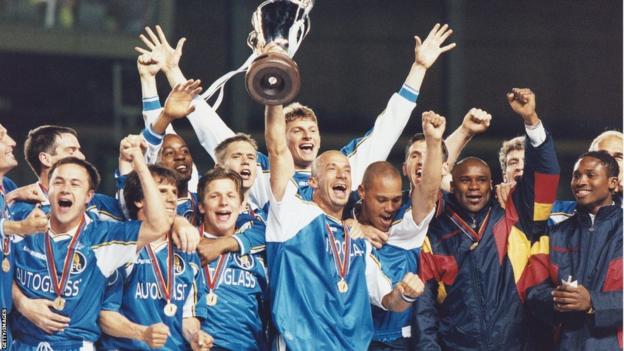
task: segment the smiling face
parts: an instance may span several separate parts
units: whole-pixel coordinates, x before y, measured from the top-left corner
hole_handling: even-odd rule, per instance
[[[491,173],[489,167],[482,160],[475,158],[469,158],[462,161],[456,165],[452,172],[453,180],[451,184],[452,191],[460,206],[469,212],[473,213],[477,213],[486,206],[490,199],[492,188]]]
[[[200,211],[203,215],[204,229],[208,232],[215,235],[220,236],[232,235],[234,233],[236,220],[240,211],[242,201],[235,182],[231,179],[225,178],[220,178],[212,180],[205,184],[205,191],[202,199],[199,205]]]
[[[400,174],[394,175],[385,175],[373,176],[367,184],[363,184],[359,186],[358,191],[362,201],[362,215],[366,222],[381,231],[388,232],[392,224],[395,215],[402,203],[402,184]]]
[[[504,181],[506,182],[514,180],[518,177],[523,176],[524,162],[524,150],[519,150],[515,149],[508,152],[505,157],[505,162],[506,166],[504,176]]]
[[[315,162],[309,184],[314,190],[313,198],[322,209],[330,211],[332,215],[336,215],[336,213],[341,212],[348,201],[351,189],[351,169],[348,158],[338,151],[328,151],[320,155]]]
[[[90,182],[89,175],[85,168],[77,164],[62,164],[56,168],[50,176],[49,189],[48,195],[51,207],[51,213],[50,222],[53,230],[58,233],[64,232],[78,225],[82,219],[87,204],[91,199],[94,193],[94,189],[90,189]]]
[[[574,169],[571,182],[571,189],[578,204],[592,213],[597,213],[598,209],[603,206],[610,205],[612,201],[612,193],[616,188],[618,184],[618,177],[608,177],[608,167],[598,159],[587,155],[576,162]]]
[[[232,170],[240,175],[243,180],[243,187],[245,191],[251,188],[251,187],[255,181],[257,173],[256,154],[256,149],[249,142],[243,141],[236,141],[229,144],[225,150],[221,166],[226,169]]]
[[[192,166],[193,160],[189,148],[183,139],[177,135],[173,134],[169,134],[164,137],[163,142],[158,160],[158,165],[174,170],[179,176],[182,181],[187,182],[190,180],[192,173]]]
[[[320,136],[317,122],[310,118],[297,118],[287,122],[286,128],[286,135],[288,147],[292,155],[297,170],[305,170],[309,169],[316,158],[317,157],[320,145]]]
[[[7,131],[0,123],[0,177],[7,173],[18,164],[13,152],[16,145],[15,141],[9,136]]]

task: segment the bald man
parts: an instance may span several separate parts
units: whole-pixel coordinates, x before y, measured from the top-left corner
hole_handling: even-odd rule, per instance
[[[547,220],[549,206],[555,198],[559,175],[559,169],[552,139],[546,131],[536,113],[525,113],[528,101],[523,98],[523,89],[515,89],[507,95],[512,108],[523,118],[526,132],[526,163],[523,177],[518,183],[505,210],[492,198],[492,181],[490,167],[480,158],[469,157],[458,162],[452,172],[451,192],[444,194],[439,203],[436,217],[431,222],[420,256],[420,275],[426,284],[425,291],[416,304],[416,348],[430,350],[520,350],[527,346],[525,313],[523,305],[522,287],[516,284],[522,275],[532,241]]]
[[[338,151],[328,151],[322,154],[313,162],[309,184],[314,189],[312,201],[306,201],[297,196],[298,189],[292,178],[295,169],[293,159],[286,143],[286,123],[281,106],[267,108],[265,135],[272,169],[270,177],[271,189],[270,208],[266,234],[267,255],[272,302],[272,317],[279,335],[275,342],[276,349],[303,350],[311,348],[325,350],[367,350],[373,335],[373,325],[370,306],[371,302],[379,307],[395,311],[405,311],[422,291],[422,283],[416,274],[408,273],[393,287],[389,279],[382,271],[377,259],[372,254],[372,247],[366,239],[353,237],[341,221],[351,188],[351,169],[348,158]]]
[[[377,251],[377,256],[393,284],[398,284],[407,273],[416,273],[418,268],[418,256],[430,221],[434,213],[434,209],[442,177],[443,152],[442,137],[445,127],[445,118],[430,111],[422,114],[422,127],[427,150],[416,159],[423,171],[418,176],[410,177],[410,191],[403,204],[402,181],[400,172],[387,161],[373,162],[365,171],[362,184],[358,187],[358,195],[360,199],[360,206],[355,207],[354,214],[360,224],[372,226],[376,229],[389,235],[387,243]],[[369,350],[409,349],[412,335],[411,324],[413,312],[411,307],[402,312],[390,312],[373,305],[372,307],[375,332]]]

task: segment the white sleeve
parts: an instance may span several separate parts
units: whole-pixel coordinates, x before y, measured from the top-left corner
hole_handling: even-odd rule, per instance
[[[193,263],[189,262],[189,266],[193,269],[194,276],[193,283],[190,288],[190,290],[186,300],[183,306],[183,318],[196,317],[195,309],[197,293],[197,286],[196,281],[197,277],[196,277],[199,272],[199,268]]]
[[[410,250],[421,247],[427,234],[428,227],[435,213],[435,206],[420,224],[416,224],[413,218],[411,207],[406,208],[402,219],[392,225],[390,229],[388,244],[401,248],[405,250]]]
[[[525,130],[530,142],[533,147],[537,147],[541,145],[546,139],[546,133],[543,125],[541,121],[537,125],[532,127],[525,124]]]
[[[373,129],[365,136],[356,140],[343,148],[343,153],[345,153],[349,159],[352,171],[352,190],[356,190],[362,180],[366,168],[373,162],[378,161],[386,160],[392,149],[402,133],[416,104],[395,92],[390,99],[384,111],[376,119]]]
[[[156,163],[158,155],[162,145],[163,136],[156,133],[152,130],[151,125],[147,125],[141,133],[141,137],[146,141],[147,147],[145,154],[145,159],[146,163],[151,165]]]
[[[105,240],[95,245],[90,246],[96,258],[97,265],[104,277],[108,278],[115,270],[129,262],[134,262],[137,256],[137,239],[141,223],[136,221],[124,222],[109,222],[93,221],[90,225],[107,225],[102,229],[106,230]]]
[[[270,198],[270,208],[268,214],[266,237],[266,242],[284,242],[295,236],[298,232],[315,218],[323,213],[314,203],[303,200],[297,195],[298,188],[292,179],[289,179],[285,193],[281,201],[277,201],[271,191]]]
[[[224,140],[235,135],[235,134],[225,123],[216,112],[208,104],[201,96],[197,96],[194,100],[195,111],[188,115],[188,119],[195,132],[199,141],[202,146],[208,153],[212,159],[216,162],[215,147]]]
[[[386,310],[382,303],[383,297],[392,292],[392,284],[390,279],[385,275],[381,269],[381,264],[372,253],[372,248],[369,242],[366,240],[366,255],[365,262],[366,266],[365,273],[369,296],[369,299],[372,304],[384,310]]]

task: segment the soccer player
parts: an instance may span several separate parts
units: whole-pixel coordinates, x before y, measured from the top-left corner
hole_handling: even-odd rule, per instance
[[[47,219],[41,210],[37,209],[33,211],[27,218],[19,222],[13,221],[8,218],[8,211],[5,199],[5,191],[10,191],[16,188],[15,184],[5,175],[18,164],[13,152],[16,143],[8,134],[7,130],[0,123],[0,268],[0,309],[3,313],[3,317],[0,321],[0,350],[9,349],[12,343],[10,328],[7,317],[12,310],[12,287],[14,272],[14,250],[11,236],[15,234],[23,235],[41,231],[45,229],[47,225]]]
[[[590,151],[580,156],[575,164],[570,185],[577,204],[577,211],[571,218],[552,227],[547,235],[532,249],[535,253],[531,256],[524,282],[528,286],[526,299],[529,310],[548,324],[557,327],[555,350],[622,350],[622,310],[623,306],[622,275],[622,209],[614,197],[619,186],[619,167],[616,160],[605,151]]]
[[[416,104],[418,93],[426,72],[441,54],[455,47],[454,43],[442,46],[445,41],[452,33],[448,26],[436,24],[423,42],[416,35],[415,58],[405,82],[400,91],[391,97],[383,113],[379,115],[374,126],[364,137],[355,139],[340,150],[348,157],[353,168],[354,178],[354,188],[349,190],[356,190],[368,165],[374,161],[385,160],[404,128]],[[310,200],[311,191],[308,185],[312,163],[316,159],[320,146],[320,135],[316,115],[312,109],[297,103],[293,103],[285,108],[288,129],[287,136],[289,149],[292,153],[296,171],[293,176],[304,196]],[[185,39],[180,40],[175,49],[170,46],[161,29],[158,25],[155,34],[150,28],[146,28],[147,36],[141,34],[141,38],[149,50],[136,48],[139,53],[152,55],[172,86],[186,80],[178,65]],[[215,159],[215,147],[223,140],[235,134],[203,99],[195,98],[196,109],[188,118],[205,150]],[[258,208],[264,208],[269,201],[269,181],[270,169],[268,158],[260,153],[257,160],[259,165],[258,177],[252,189],[250,199]],[[461,143],[465,141],[457,134],[455,139],[446,143]]]
[[[404,167],[404,171],[410,180],[410,194],[402,205],[402,185],[401,174],[392,165],[385,161],[376,162],[370,165],[365,172],[363,181],[357,191],[362,204],[356,214],[359,223],[372,226],[379,230],[388,234],[389,240],[377,253],[379,260],[394,284],[398,284],[406,273],[418,271],[418,256],[430,221],[433,216],[442,177],[443,159],[442,135],[445,128],[445,119],[432,112],[424,112],[422,123],[424,134],[420,134],[419,140],[413,142]],[[401,313],[391,312],[372,306],[375,334],[369,350],[408,349],[410,345],[412,316],[413,312],[411,307]]]
[[[78,139],[77,133],[73,128],[51,125],[44,125],[30,131],[24,145],[24,151],[26,159],[39,181],[16,190],[15,196],[19,198],[10,206],[10,215],[12,219],[19,220],[25,218],[35,206],[34,200],[39,203],[42,210],[47,213],[51,207],[48,197],[50,170],[57,161],[66,157],[74,157],[85,160]],[[93,218],[118,221],[123,219],[123,213],[117,201],[113,197],[96,193],[92,196],[86,209],[88,214]]]
[[[207,308],[206,318],[202,323],[202,328],[215,338],[215,350],[268,350],[267,332],[268,318],[268,289],[267,274],[263,257],[258,254],[224,253],[216,260],[204,267],[205,289]],[[244,181],[237,172],[221,168],[217,166],[201,177],[198,186],[200,202],[200,210],[203,216],[202,227],[203,236],[209,240],[219,238],[232,237],[237,231],[236,222],[244,202]],[[245,231],[258,230],[263,237],[265,227],[263,222],[258,222]]]
[[[203,280],[197,253],[186,253],[174,247],[172,235],[170,231],[143,248],[136,259],[117,271],[117,275],[106,289],[99,323],[104,334],[99,345],[102,349],[148,350],[153,349],[178,350],[185,349],[190,343],[192,350],[208,350],[212,343],[212,338],[200,329],[199,317],[205,318],[205,301],[203,293]],[[178,179],[175,171],[159,166],[149,166],[150,172],[156,182],[166,209],[169,223],[173,224],[176,214]],[[137,173],[133,172],[126,178],[124,194],[130,218],[134,220],[145,220],[145,203]],[[120,164],[120,172],[125,167]]]
[[[311,336],[314,348],[333,350],[365,350],[373,337],[373,327],[370,303],[394,311],[404,311],[421,294],[422,283],[416,274],[409,273],[393,288],[390,280],[383,273],[369,243],[365,239],[352,237],[342,224],[341,220],[351,187],[351,170],[348,158],[338,151],[329,151],[321,154],[313,164],[310,184],[314,189],[312,201],[306,201],[297,196],[298,189],[292,178],[295,168],[294,161],[286,141],[286,123],[281,106],[267,107],[265,132],[271,167],[271,201],[266,236],[273,321],[279,334],[276,344],[278,349],[309,350]]]
[[[490,168],[484,161],[475,157],[468,157],[457,164],[452,171],[452,192],[445,194],[438,204],[438,214],[432,221],[420,255],[419,272],[426,284],[425,293],[416,301],[416,349],[471,350],[478,349],[507,350],[521,350],[527,343],[528,325],[523,304],[521,278],[528,259],[531,245],[543,230],[557,189],[559,170],[552,137],[547,133],[536,113],[526,114],[518,113],[524,122],[526,133],[525,155],[526,161],[523,178],[517,183],[505,210],[491,198],[492,186]],[[517,112],[531,102],[511,92],[510,106]]]
[[[15,340],[14,349],[21,350],[52,349],[57,350],[93,350],[93,342],[99,337],[99,329],[96,323],[100,308],[100,303],[107,279],[115,270],[134,258],[137,251],[150,242],[159,239],[169,226],[165,210],[156,185],[145,163],[137,143],[124,146],[125,157],[132,160],[133,166],[140,178],[145,201],[146,221],[116,222],[93,220],[86,215],[86,207],[93,196],[99,181],[98,171],[90,164],[80,158],[66,157],[56,162],[48,172],[49,180],[50,218],[48,231],[18,240],[15,245],[15,271],[16,289],[28,298],[49,300],[51,308],[64,316],[69,316],[71,320],[66,324],[58,323],[56,332],[49,334],[20,313],[16,314],[12,322]],[[16,308],[19,303],[19,294],[14,293]]]

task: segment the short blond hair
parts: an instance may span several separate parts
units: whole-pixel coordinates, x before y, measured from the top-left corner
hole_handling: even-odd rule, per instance
[[[504,141],[499,151],[499,161],[502,173],[504,175],[506,171],[507,166],[506,161],[506,157],[509,152],[516,150],[525,150],[525,136],[519,136],[508,140]]]
[[[620,141],[624,140],[624,134],[621,132],[614,130],[608,130],[595,137],[592,141],[588,150],[589,151],[598,151],[597,147],[600,142],[609,137],[615,137],[620,139]]]
[[[229,145],[235,142],[243,141],[249,143],[257,152],[258,148],[256,141],[251,135],[243,133],[238,133],[224,140],[216,146],[215,151],[215,155],[217,164],[224,164],[225,153]]]
[[[283,112],[285,116],[286,123],[288,123],[298,119],[308,119],[312,120],[318,124],[318,120],[313,110],[309,107],[301,104],[297,102],[294,102],[286,106],[285,105]]]

